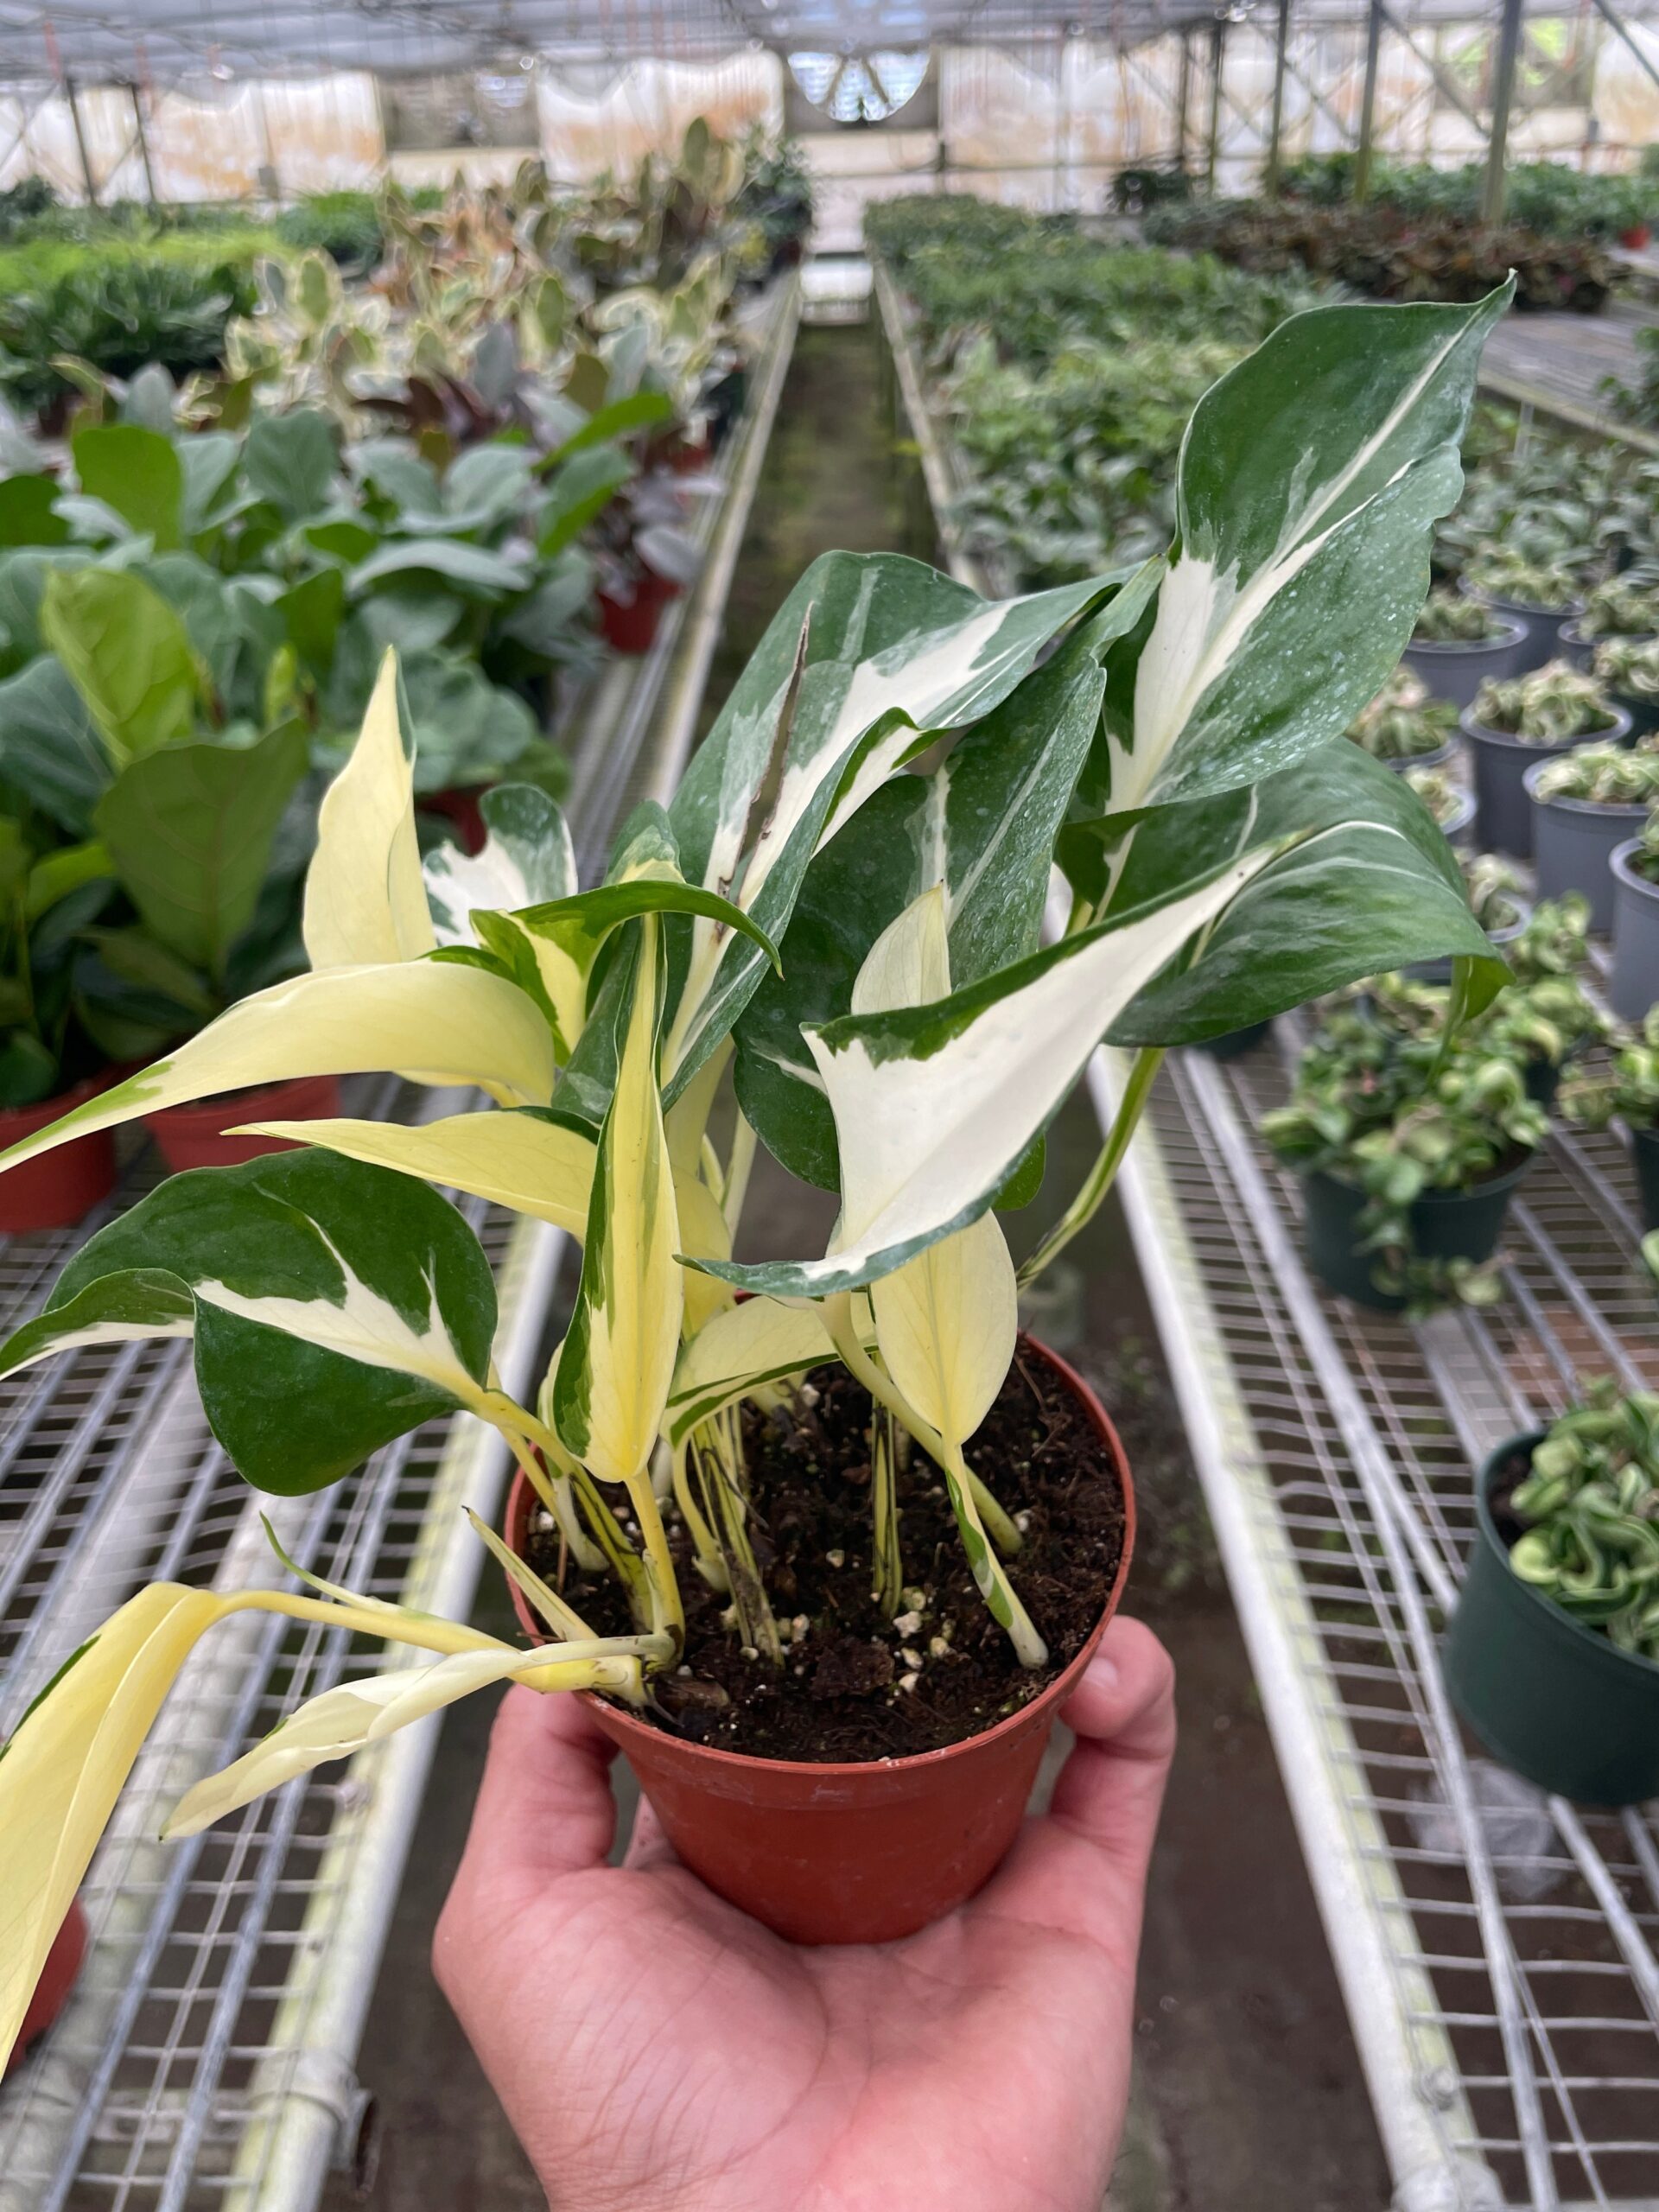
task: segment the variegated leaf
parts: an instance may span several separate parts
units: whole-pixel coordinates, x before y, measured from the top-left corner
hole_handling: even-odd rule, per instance
[[[504,978],[445,962],[414,961],[391,966],[331,969],[292,979],[243,1000],[170,1055],[100,1094],[0,1155],[0,1173],[86,1133],[120,1125],[148,1112],[238,1089],[306,1076],[404,1069],[433,1085],[478,1084],[505,1104],[546,1104],[556,1069],[548,1026],[531,1000]]]
[[[893,556],[835,553],[815,561],[780,608],[686,773],[671,810],[686,875],[730,898],[775,941],[784,930],[811,855],[924,741],[919,734],[953,728],[988,713],[1025,675],[1055,636],[1120,582],[1122,575],[1001,602],[988,602],[928,567]],[[686,968],[677,972],[665,1054],[665,1091],[671,1100],[731,1027],[765,972],[759,952],[711,919],[693,923]]]
[[[1211,793],[1260,779],[1340,734],[1394,667],[1427,593],[1432,527],[1454,505],[1462,482],[1459,454],[1483,342],[1512,295],[1512,283],[1473,307],[1338,305],[1290,318],[1198,402],[1183,442],[1178,486],[1178,539],[1135,677],[1132,728],[1110,747],[1110,811]]]
[[[665,1433],[677,1449],[698,1425],[760,1386],[796,1376],[835,1357],[834,1344],[818,1307],[811,1302],[786,1306],[767,1297],[755,1297],[736,1305],[708,1323],[686,1344],[677,1367],[665,1415]]]
[[[534,785],[503,783],[485,792],[478,804],[487,832],[484,849],[472,855],[450,841],[435,846],[423,862],[425,888],[435,941],[440,946],[472,944],[471,916],[477,910],[511,912],[546,901],[565,899],[577,889],[576,867],[570,832],[562,809],[552,798]]]
[[[927,1007],[842,1018],[807,1034],[842,1139],[842,1216],[830,1250],[819,1261],[704,1266],[734,1283],[774,1294],[817,1296],[867,1284],[988,1211],[1015,1165],[1063,1100],[1102,1034],[1140,989],[1251,880],[1270,856],[1263,851],[1223,868],[1198,887],[1152,910],[1110,918]]]
[[[553,1424],[567,1449],[603,1480],[631,1483],[645,1470],[659,1429],[678,1351],[683,1300],[675,1192],[657,1080],[657,1048],[664,990],[659,921],[647,915],[626,953],[625,1021],[616,1084],[600,1135],[579,1289],[552,1387]]]
[[[41,1355],[39,1331],[58,1313],[70,1319],[111,1276],[130,1289],[137,1272],[161,1273],[188,1290],[194,1304],[194,1365],[204,1409],[213,1431],[245,1477],[258,1487],[289,1494],[311,1491],[346,1473],[391,1439],[461,1405],[478,1411],[488,1382],[496,1309],[493,1274],[474,1234],[453,1207],[412,1178],[314,1149],[270,1155],[232,1168],[195,1171],[171,1178],[90,1240],[60,1276],[41,1322],[27,1325],[0,1351],[0,1371]],[[162,1333],[177,1333],[178,1314],[155,1304]]]
[[[413,810],[413,761],[402,729],[397,654],[386,651],[357,744],[321,804],[315,851],[306,882],[303,918],[305,947],[314,969],[413,960],[433,947],[435,938],[423,886]]]
[[[104,1274],[64,1300],[57,1299],[39,1317],[18,1328],[0,1351],[0,1372],[12,1372],[60,1352],[84,1346],[167,1337],[188,1338],[194,1333],[194,1302],[187,1282],[158,1268],[135,1268]]]

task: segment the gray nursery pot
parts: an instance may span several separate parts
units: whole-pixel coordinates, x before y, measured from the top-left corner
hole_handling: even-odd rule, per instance
[[[1624,742],[1630,732],[1630,717],[1616,706],[1611,727],[1552,743],[1529,742],[1507,733],[1491,730],[1476,720],[1471,709],[1465,709],[1459,724],[1470,745],[1479,839],[1484,849],[1505,853],[1516,858],[1530,859],[1533,854],[1533,806],[1522,779],[1533,765],[1559,757],[1589,741]]]
[[[1548,609],[1510,600],[1489,593],[1476,590],[1470,595],[1503,618],[1523,624],[1528,634],[1510,674],[1523,674],[1541,666],[1557,655],[1561,645],[1561,631],[1583,612],[1583,601],[1575,601],[1559,609]]]
[[[1435,642],[1413,640],[1404,650],[1403,661],[1435,696],[1463,707],[1469,706],[1484,679],[1506,679],[1536,664],[1524,658],[1530,642],[1527,622],[1506,616],[1502,618],[1502,634],[1491,640]]]
[[[1608,696],[1611,703],[1629,716],[1633,736],[1639,739],[1659,730],[1659,699],[1642,696],[1609,689]]]
[[[1659,999],[1659,886],[1649,881],[1633,865],[1640,850],[1640,840],[1634,837],[1615,848],[1609,858],[1613,889],[1613,955],[1608,994],[1613,1013],[1626,1021],[1639,1022]]]
[[[1453,757],[1456,739],[1448,739],[1445,743],[1427,752],[1415,754],[1388,758],[1382,764],[1395,772],[1403,773],[1409,770],[1446,766]]]
[[[1452,980],[1453,963],[1452,956],[1443,956],[1409,965],[1403,972],[1414,980],[1433,984],[1449,985]],[[1532,911],[1530,903],[1516,897],[1512,901],[1517,910],[1515,920],[1486,932],[1490,944],[1499,952],[1520,936],[1524,930]]]
[[[1532,804],[1537,897],[1554,899],[1571,892],[1581,892],[1589,901],[1591,929],[1608,932],[1613,925],[1614,887],[1611,867],[1612,853],[1638,833],[1649,810],[1644,804],[1599,804],[1559,796],[1540,798],[1537,783],[1550,763],[1541,760],[1524,771],[1523,782]]]
[[[1596,645],[1601,642],[1600,638],[1586,638],[1582,633],[1579,620],[1575,619],[1560,626],[1559,641],[1560,655],[1579,669],[1587,671],[1591,667]]]

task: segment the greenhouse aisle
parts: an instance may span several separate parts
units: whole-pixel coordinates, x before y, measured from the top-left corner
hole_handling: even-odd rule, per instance
[[[1137,2095],[1111,2201],[1115,2212],[1278,2212],[1290,2195],[1301,2212],[1342,2212],[1388,2202],[1388,2172],[1253,1682],[1165,1382],[1122,1219],[1110,1209],[1096,1223],[1080,1259],[1071,1320],[1046,1313],[1041,1325],[1096,1382],[1122,1427],[1141,1498],[1142,1534],[1129,1607],[1154,1625],[1175,1655],[1181,1678],[1182,1738],[1151,1886],[1140,1990]],[[545,2201],[429,1973],[430,1933],[461,1847],[492,1717],[486,1700],[472,1699],[449,1714],[360,2058],[359,2078],[380,2100],[381,2170],[371,2202],[384,2212],[426,2212],[433,2205],[480,2205],[496,2212],[541,2212]],[[875,345],[867,327],[823,326],[802,330],[736,573],[704,712],[708,719],[798,571],[820,550],[906,546],[908,456],[884,426]],[[774,1250],[816,1249],[827,1225],[795,1186],[757,1174],[746,1224],[747,1242]],[[1054,1140],[1082,1165],[1096,1138],[1084,1103]],[[485,1578],[480,1625],[511,1635],[513,1624],[493,1578]],[[331,2212],[360,2201],[340,2181],[323,2201]]]

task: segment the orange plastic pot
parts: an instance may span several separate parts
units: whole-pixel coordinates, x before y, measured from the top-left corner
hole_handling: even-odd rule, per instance
[[[12,1234],[73,1226],[112,1192],[118,1177],[113,1134],[107,1129],[71,1141],[0,1176],[0,1232]],[[57,1096],[30,1106],[0,1110],[0,1150],[35,1134],[108,1087],[114,1077],[111,1071],[103,1071]]]
[[[666,606],[679,594],[680,588],[665,578],[648,571],[637,579],[632,597],[626,601],[605,591],[596,594],[601,635],[614,652],[624,656],[639,656],[650,652]]]
[[[84,1958],[87,1940],[87,1926],[79,1897],[73,1901],[49,1951],[14,2047],[5,2062],[4,2073],[9,2075],[22,2061],[31,2045],[54,2024],[72,1991]]]
[[[337,1116],[340,1109],[338,1078],[327,1074],[226,1095],[205,1102],[168,1108],[143,1117],[170,1171],[240,1165],[251,1160],[297,1147],[293,1140],[226,1134],[251,1122],[324,1119]]]
[[[809,1944],[882,1942],[910,1935],[964,1902],[990,1877],[1014,1842],[1056,1718],[1078,1681],[1118,1604],[1134,1548],[1135,1503],[1129,1468],[1115,1427],[1088,1385],[1057,1355],[1027,1339],[1025,1356],[1043,1364],[1078,1399],[1110,1457],[1123,1492],[1124,1548],[1103,1613],[1082,1649],[1036,1699],[982,1733],[946,1748],[888,1761],[823,1764],[754,1758],[683,1741],[595,1695],[584,1700],[599,1726],[626,1756],[680,1859],[716,1892],[787,1939]],[[522,1555],[535,1497],[521,1472],[508,1498],[506,1541]],[[532,1640],[545,1641],[545,1633],[511,1584],[515,1611]]]

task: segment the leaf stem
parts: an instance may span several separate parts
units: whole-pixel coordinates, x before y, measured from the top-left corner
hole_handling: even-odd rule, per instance
[[[1043,1665],[1048,1657],[1046,1644],[1035,1629],[989,1541],[975,1505],[968,1470],[959,1446],[950,1447],[943,1465],[953,1509],[974,1579],[994,1618],[1007,1631],[1021,1665],[1033,1668]]]
[[[1144,1047],[1137,1051],[1122,1101],[1101,1149],[1084,1184],[1068,1208],[1019,1269],[1017,1280],[1021,1289],[1029,1286],[1092,1218],[1110,1192],[1164,1057],[1163,1048]]]

